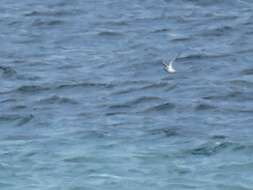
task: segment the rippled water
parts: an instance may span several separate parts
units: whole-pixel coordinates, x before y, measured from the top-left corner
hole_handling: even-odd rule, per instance
[[[253,127],[253,46],[253,4],[251,0],[233,0],[229,1],[213,0],[120,0],[50,0],[39,1],[31,0],[2,0],[0,8],[0,131],[0,188],[9,190],[32,189],[48,190],[115,189],[131,189],[214,190],[249,190],[253,188]],[[167,75],[162,66],[162,60],[168,59],[178,52],[182,52],[175,64],[177,74]]]

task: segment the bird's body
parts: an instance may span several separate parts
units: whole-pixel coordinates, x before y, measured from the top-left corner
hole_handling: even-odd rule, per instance
[[[177,71],[173,68],[172,64],[169,64],[169,65],[165,63],[163,63],[165,67],[165,70],[169,73],[174,73]]]
[[[164,67],[165,65],[165,70],[169,73],[174,73],[177,71],[173,68],[173,64],[176,59],[178,55],[174,57],[173,57],[169,63],[168,64],[164,62],[163,63]]]

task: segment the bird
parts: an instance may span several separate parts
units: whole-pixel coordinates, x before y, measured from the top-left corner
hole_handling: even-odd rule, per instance
[[[166,63],[164,60],[163,63],[164,67],[165,65],[165,70],[169,73],[174,73],[177,71],[173,68],[173,64],[179,55],[178,53],[177,55],[172,58],[169,63]]]

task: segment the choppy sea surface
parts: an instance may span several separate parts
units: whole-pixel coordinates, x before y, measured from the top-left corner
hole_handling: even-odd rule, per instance
[[[2,0],[0,10],[0,189],[17,190],[87,190],[119,190],[165,190],[253,190],[253,12],[253,2],[249,0],[204,0],[51,0],[38,1],[32,0]],[[169,59],[177,53],[181,53],[175,64],[176,74],[171,75],[165,72],[161,61]]]

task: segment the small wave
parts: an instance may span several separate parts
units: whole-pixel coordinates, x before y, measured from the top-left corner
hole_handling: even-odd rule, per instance
[[[50,90],[50,88],[48,87],[44,87],[37,85],[26,85],[22,86],[15,90],[16,91],[22,93],[36,93],[48,90]]]
[[[53,10],[55,11],[47,10],[42,11],[36,10],[34,10],[26,13],[23,15],[29,17],[44,16],[56,16],[54,17],[63,16],[72,15],[79,12],[80,11],[76,9],[76,10],[67,11],[65,10]]]
[[[240,144],[229,142],[220,142],[216,143],[209,143],[201,145],[200,147],[189,150],[189,154],[190,153],[193,155],[207,156],[211,156],[217,154],[226,150],[237,150],[243,148]]]
[[[128,21],[109,21],[105,24],[111,25],[120,26],[127,26],[128,25]]]
[[[222,135],[214,135],[210,137],[212,138],[210,139],[219,140],[223,140],[227,138],[226,136]]]
[[[144,111],[145,112],[160,112],[169,111],[175,108],[175,104],[171,103],[165,103],[163,104],[149,108]]]
[[[250,99],[250,97],[246,97],[244,93],[239,91],[232,91],[234,92],[230,92],[224,95],[212,95],[203,97],[203,99],[210,100],[235,100]]]
[[[171,39],[172,42],[183,42],[191,40],[193,38],[187,37],[179,37],[177,38]]]
[[[107,88],[111,88],[115,86],[112,84],[102,83],[98,83],[82,82],[84,83],[80,83],[64,84],[60,85],[55,88],[58,89],[66,89],[80,87],[92,87]]]
[[[17,73],[13,68],[5,66],[0,66],[0,70],[2,71],[2,76],[5,78],[7,78],[15,76]]]
[[[64,162],[77,163],[87,162],[87,160],[91,160],[93,159],[85,156],[74,156],[76,157],[66,158],[65,157]]]
[[[217,108],[215,106],[204,103],[201,103],[199,104],[195,107],[196,112],[197,111],[211,110],[215,110]]]
[[[229,35],[227,34],[233,30],[233,27],[229,26],[223,26],[218,28],[206,30],[202,31],[200,35],[203,36],[207,37],[208,36],[220,36]]]
[[[167,137],[178,136],[179,134],[177,130],[173,128],[162,128],[160,129],[154,129],[149,131],[150,134],[153,135],[163,135]]]
[[[10,98],[0,101],[0,103],[4,103],[17,102],[17,99],[11,98]]]
[[[114,95],[119,95],[126,94],[138,91],[141,89],[139,88],[135,87],[137,88],[131,87],[133,88],[130,88],[122,90],[112,93]]]
[[[130,114],[127,112],[109,112],[104,115],[108,116],[121,115]]]
[[[181,57],[177,59],[181,60],[185,60],[188,61],[188,60],[203,59],[218,58],[230,56],[229,54],[210,54],[202,53],[198,53],[196,54],[192,54],[184,56],[179,56]]]
[[[17,88],[17,89],[9,91],[10,92],[2,92],[5,93],[15,92],[24,93],[37,93],[50,90],[62,90],[75,88],[80,87],[87,87],[101,88],[105,88],[105,89],[114,87],[114,85],[113,84],[99,83],[89,83],[83,82],[85,83],[79,83],[67,84],[53,85],[49,86],[31,85],[25,85]]]
[[[24,105],[17,105],[13,107],[12,106],[12,110],[19,110],[26,109],[28,107]]]
[[[168,82],[158,82],[160,83],[156,83],[150,84],[140,88],[140,90],[156,89],[157,89],[165,87],[171,89],[175,88],[177,86],[173,84],[173,85],[168,84]]]
[[[154,33],[158,33],[169,32],[171,30],[167,28],[163,28],[161,29],[157,29],[151,32]]]
[[[161,101],[161,98],[157,97],[149,97],[143,96],[145,97],[141,97],[136,99],[129,102],[127,103],[130,105],[135,105],[149,102],[150,104],[151,100],[153,102]]]
[[[101,31],[96,34],[99,36],[106,36],[110,37],[111,36],[112,37],[123,36],[123,34],[118,32],[112,31]]]
[[[55,26],[63,24],[65,22],[62,20],[55,20],[45,21],[41,20],[37,20],[33,22],[32,25],[35,26]]]
[[[109,109],[126,109],[131,108],[131,106],[126,104],[117,104],[109,106]]]
[[[253,75],[253,69],[246,69],[242,71],[241,74],[244,75]]]
[[[78,104],[78,102],[72,99],[64,97],[60,97],[55,95],[55,96],[50,97],[45,99],[39,100],[38,103],[45,104]]]
[[[32,114],[28,116],[26,116],[21,118],[20,120],[17,124],[17,126],[22,126],[26,124],[31,121],[34,117]]]
[[[27,123],[31,121],[34,117],[32,114],[27,116],[17,115],[1,115],[0,118],[0,123],[2,122],[6,123],[4,122],[15,122],[17,126],[22,126]]]

